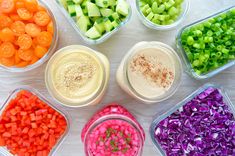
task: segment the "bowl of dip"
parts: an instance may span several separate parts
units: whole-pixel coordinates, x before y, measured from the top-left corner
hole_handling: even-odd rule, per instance
[[[165,100],[171,96],[175,93],[180,84],[182,73],[182,65],[179,57],[175,51],[169,46],[163,43],[159,42],[139,42],[129,51],[121,62],[116,74],[117,81],[121,88],[133,97],[145,103],[149,104],[159,102]]]
[[[97,104],[102,98],[106,90],[109,78],[110,67],[108,59],[102,54],[87,47],[79,45],[70,45],[72,46],[65,47],[57,51],[48,62],[45,73],[45,78],[46,86],[49,92],[56,101],[63,105],[71,107],[80,107]]]
[[[85,155],[88,156],[138,156],[142,155],[145,138],[145,134],[143,129],[133,115],[125,108],[115,103],[113,103],[106,106],[96,113],[87,123],[83,129],[81,137],[84,144]]]

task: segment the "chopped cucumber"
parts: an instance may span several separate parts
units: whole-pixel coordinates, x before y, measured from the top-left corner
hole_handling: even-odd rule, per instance
[[[92,39],[95,39],[101,37],[101,35],[97,29],[96,30],[96,26],[95,28],[94,26],[90,28],[85,34],[86,36]]]
[[[87,6],[88,14],[89,17],[94,17],[101,16],[99,9],[96,4],[89,2],[87,2]]]
[[[110,20],[108,18],[104,23],[105,30],[108,32],[109,32],[114,28]]]
[[[99,10],[101,11],[100,12],[102,16],[107,17],[108,17],[114,13],[113,10],[107,8],[103,8]]]
[[[77,20],[79,18],[83,15],[83,13],[82,9],[80,5],[76,5],[75,7],[76,13]]]
[[[88,26],[91,24],[89,18],[86,16],[82,16],[77,20],[77,24],[80,29],[82,32],[86,32],[88,30]]]
[[[68,11],[71,17],[77,16],[76,15],[76,11],[75,7],[77,6],[74,5],[68,5]]]
[[[117,12],[116,12],[112,14],[112,17],[115,19],[119,19],[120,18]]]
[[[101,23],[95,22],[94,25],[101,35],[102,34],[106,31],[105,30],[104,23],[102,21]],[[98,21],[98,20],[97,19],[97,21]]]
[[[118,0],[117,7],[116,6],[116,11],[120,14],[124,16],[127,16],[129,12],[129,6],[125,0]]]
[[[95,0],[96,5],[100,7],[106,8],[110,5],[109,4],[108,0]]]
[[[82,0],[73,0],[73,2],[77,4],[80,4],[84,1]]]
[[[114,21],[113,20],[112,25],[114,28],[118,27],[119,24],[118,21]]]
[[[67,6],[76,4],[71,0],[67,0],[66,2]]]

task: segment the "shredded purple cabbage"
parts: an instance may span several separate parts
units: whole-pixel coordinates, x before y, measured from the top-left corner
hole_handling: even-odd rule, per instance
[[[163,120],[156,126],[155,131],[155,138],[160,144],[160,145],[165,152],[167,156],[185,156],[183,155],[192,156],[235,156],[235,119],[233,114],[226,103],[223,102],[223,97],[218,90],[212,87],[210,87],[201,93],[189,102],[168,117]]]

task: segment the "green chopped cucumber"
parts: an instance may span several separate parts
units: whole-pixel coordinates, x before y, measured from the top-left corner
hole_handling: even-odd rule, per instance
[[[75,8],[76,13],[76,17],[79,18],[83,15],[83,13],[82,9],[80,5],[76,5]]]
[[[129,6],[125,0],[118,0],[116,10],[118,13],[124,16],[127,16],[129,12]]]
[[[88,30],[88,26],[91,24],[89,18],[86,16],[82,16],[77,20],[77,24],[80,29],[82,32],[86,32]]]
[[[104,25],[104,23],[99,21],[98,19],[94,24],[95,28],[96,26],[97,32],[98,30],[100,34],[102,34],[106,31]]]
[[[127,0],[60,0],[63,5],[68,12],[71,17],[75,20],[77,25],[81,32],[83,32],[87,38],[94,39],[94,40],[99,38],[103,36],[104,34],[109,32],[113,30],[120,25],[120,23],[124,21],[125,20],[129,13],[129,4],[125,1]],[[151,7],[147,6],[150,11],[148,10],[147,12],[151,13]],[[151,16],[153,15],[148,15]]]
[[[89,17],[96,17],[99,16],[97,17],[101,16],[100,11],[97,5],[93,3],[89,2],[87,2],[87,6],[88,14]]]
[[[100,32],[95,28],[97,27],[91,27],[85,34],[86,36],[92,39],[95,39],[101,37],[101,36]]]
[[[101,8],[103,9],[100,9],[100,12],[103,17],[108,17],[110,16],[115,12],[111,9],[105,8]]]
[[[84,1],[82,0],[74,0],[72,1],[76,4],[80,4]]]
[[[108,19],[104,22],[104,25],[105,29],[108,33],[109,32],[114,28],[111,21]]]
[[[76,8],[75,10],[76,5],[68,5],[68,11],[71,17],[77,16],[76,15]]]

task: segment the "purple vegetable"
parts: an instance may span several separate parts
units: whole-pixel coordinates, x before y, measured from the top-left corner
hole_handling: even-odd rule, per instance
[[[201,93],[189,102],[168,117],[163,120],[156,126],[155,131],[155,138],[159,143],[165,152],[167,156],[230,156],[235,156],[235,119],[233,114],[226,103],[224,103],[223,98],[218,89],[212,87],[208,87],[205,91]]]

